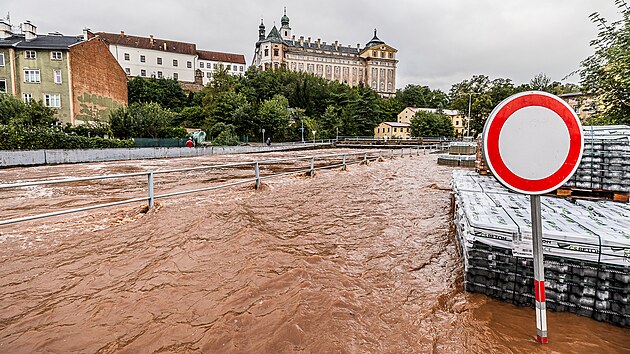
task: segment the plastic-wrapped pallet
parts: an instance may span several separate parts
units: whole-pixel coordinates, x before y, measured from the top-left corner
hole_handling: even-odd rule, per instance
[[[608,202],[579,201],[574,203],[560,198],[542,197],[543,246],[548,308],[557,311],[569,311],[630,328],[630,205]],[[533,263],[531,251],[531,226],[529,197],[513,193],[503,187],[492,177],[478,175],[470,171],[454,171],[452,184],[455,195],[455,221],[458,241],[462,249],[465,273],[465,286],[468,291],[478,292],[520,305],[534,306],[533,285]]]

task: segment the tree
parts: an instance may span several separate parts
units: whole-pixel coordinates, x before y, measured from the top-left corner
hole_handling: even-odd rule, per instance
[[[261,105],[259,111],[260,128],[265,129],[267,135],[277,140],[281,140],[288,135],[289,121],[290,114],[288,108],[288,101],[283,95],[276,95],[271,99],[264,101]]]
[[[410,128],[412,136],[419,137],[454,137],[454,128],[451,119],[444,115],[430,112],[418,111],[411,120]]]
[[[142,104],[134,103],[127,108],[122,107],[112,112],[110,118],[110,124],[112,132],[115,137],[124,139],[133,137],[140,138],[149,138],[172,137],[173,133],[171,124],[176,114],[168,109],[163,109],[159,104],[155,103]]]
[[[549,91],[551,87],[551,78],[547,76],[543,73],[539,73],[531,79],[529,85],[531,89],[532,90],[545,91],[549,92]]]
[[[580,71],[581,83],[588,92],[596,97],[597,101],[594,123],[611,124],[630,124],[630,8],[625,0],[615,0],[622,16],[621,20],[610,23],[598,13],[593,13],[590,17],[592,21],[597,24],[599,31],[597,38],[591,41],[591,46],[595,48],[595,53],[582,62]]]
[[[183,91],[177,80],[173,79],[159,78],[149,78],[135,77],[128,81],[128,94],[129,104],[136,103],[149,103],[153,102],[157,103],[162,107],[177,112],[181,111],[186,105],[189,99]]]
[[[32,100],[26,103],[15,97],[5,94],[0,93],[0,124],[20,126],[23,127],[48,127],[60,123],[56,116],[56,112],[54,109],[47,107],[40,101]]]
[[[397,90],[396,99],[402,103],[402,107],[397,111],[399,112],[406,107],[433,108],[445,108],[448,104],[448,97],[445,93],[438,89],[434,90],[431,89],[427,86],[409,84],[402,90]]]

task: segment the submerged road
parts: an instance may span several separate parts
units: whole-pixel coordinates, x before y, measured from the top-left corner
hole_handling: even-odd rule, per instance
[[[535,312],[462,291],[463,271],[451,227],[449,188],[451,168],[436,165],[435,155],[382,160],[365,166],[352,165],[347,171],[320,171],[314,177],[294,176],[268,179],[258,191],[249,185],[160,200],[156,208],[145,213],[141,205],[124,206],[0,227],[0,353],[288,353],[295,352],[318,353],[621,353],[630,351],[630,331],[567,313],[549,313],[549,345],[542,347],[535,342]],[[79,183],[68,186],[43,186],[0,192],[0,212],[3,218],[94,203],[94,199],[109,200],[144,195],[144,179],[128,182],[114,180]],[[54,176],[80,176],[185,167],[230,161],[250,161],[256,157],[245,155],[4,169],[0,171],[0,183]],[[201,172],[160,177],[155,188],[173,190],[194,188],[236,177],[251,177],[251,170],[225,170],[210,176]]]

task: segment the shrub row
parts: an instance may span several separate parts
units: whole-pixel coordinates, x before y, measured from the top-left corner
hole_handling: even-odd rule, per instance
[[[66,133],[57,129],[41,127],[27,128],[13,127],[5,125],[0,125],[0,150],[26,150],[49,149],[78,149],[101,148],[132,148],[134,145],[131,139],[126,140],[108,139],[97,137],[90,138]]]

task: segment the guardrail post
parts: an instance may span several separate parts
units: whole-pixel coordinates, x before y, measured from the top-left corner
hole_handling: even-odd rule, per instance
[[[154,176],[153,171],[148,171],[148,200],[149,198],[148,208],[151,209],[154,207]]]
[[[367,153],[364,153],[364,157],[363,162],[364,165],[367,165]]]
[[[343,155],[342,168],[343,171],[346,171],[346,155]]]
[[[394,157],[394,153],[393,149],[390,149],[390,158],[393,159]]]
[[[255,177],[256,181],[255,182],[255,188],[258,189],[259,189],[260,185],[260,179],[259,166],[259,162],[257,161],[255,161]]]
[[[404,148],[401,148],[401,158],[404,157]]]
[[[419,156],[419,146],[416,146],[416,156]]]
[[[315,157],[311,157],[310,166],[310,176],[313,177],[314,175],[314,161]]]

